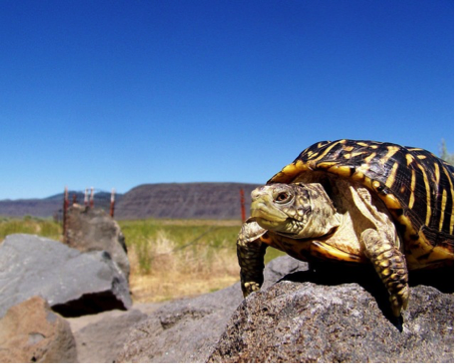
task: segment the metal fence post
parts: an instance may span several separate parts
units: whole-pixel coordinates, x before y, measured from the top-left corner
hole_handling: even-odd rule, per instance
[[[68,192],[68,188],[66,187],[65,186],[64,192],[63,211],[62,225],[63,231],[63,235],[64,239],[66,239],[67,227],[67,211],[69,204]]]
[[[111,195],[110,206],[110,215],[113,219],[114,216],[115,202],[115,189],[112,189]]]
[[[243,224],[246,220],[245,205],[244,191],[242,187],[240,190],[240,195],[241,213],[242,222]]]

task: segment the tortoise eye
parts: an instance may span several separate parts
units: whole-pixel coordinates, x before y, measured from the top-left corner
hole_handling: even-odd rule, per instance
[[[290,193],[286,192],[281,192],[276,196],[275,201],[279,203],[285,203],[289,201],[290,201],[291,197],[292,197]]]

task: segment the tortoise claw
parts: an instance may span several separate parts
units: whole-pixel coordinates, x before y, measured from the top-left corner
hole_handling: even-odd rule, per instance
[[[243,294],[245,298],[250,294],[256,291],[259,291],[260,289],[260,284],[257,282],[247,282],[243,283]]]
[[[391,306],[394,316],[399,317],[400,317],[401,313],[401,311],[406,309],[408,304],[409,294],[409,288],[410,287],[406,286],[399,292],[395,294],[391,294],[389,299],[391,304]]]
[[[375,269],[388,291],[390,296],[391,307],[394,315],[399,318],[402,309],[406,309],[409,297],[408,275],[406,263],[404,255],[400,252],[396,245],[392,244],[388,241],[384,242],[377,231],[372,229],[367,229],[362,235],[366,250],[366,254],[374,265]]]

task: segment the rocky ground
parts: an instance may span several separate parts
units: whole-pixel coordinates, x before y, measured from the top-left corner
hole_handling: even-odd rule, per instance
[[[109,217],[93,215],[97,227],[110,225],[111,239],[105,242],[102,250],[95,246],[93,251],[74,233],[68,241],[75,249],[58,242],[36,236],[21,234],[7,236],[0,249],[0,362],[294,362],[454,362],[454,279],[453,267],[437,270],[412,272],[410,278],[411,293],[409,305],[399,320],[392,315],[386,290],[372,267],[323,264],[311,267],[288,256],[279,257],[268,264],[264,272],[265,280],[261,290],[243,299],[239,283],[219,291],[199,296],[155,304],[132,304],[128,289],[127,264],[121,270],[122,256],[114,247],[122,246],[121,233],[114,222],[100,224],[99,219]],[[83,228],[86,210],[77,212],[81,217],[80,229],[91,229],[91,223]],[[92,236],[88,230],[83,236]]]
[[[122,350],[130,329],[136,324],[144,320],[155,311],[164,304],[146,303],[148,304],[136,304],[128,311],[113,310],[98,314],[66,319],[69,323],[75,339],[79,362],[84,363],[95,363],[93,362],[106,363],[113,362]]]
[[[266,269],[266,282],[263,290],[243,300],[238,283],[221,291],[196,297],[157,304],[140,304],[127,311],[112,311],[90,316],[68,319],[77,343],[78,358],[80,362],[312,362],[453,362],[454,357],[453,332],[453,280],[437,288],[413,282],[410,305],[400,321],[390,315],[387,299],[380,296],[384,293],[367,273],[362,274],[363,278],[349,283],[351,272],[343,272],[331,281],[325,274],[316,274],[308,270],[308,266],[289,257],[280,257],[269,264]]]

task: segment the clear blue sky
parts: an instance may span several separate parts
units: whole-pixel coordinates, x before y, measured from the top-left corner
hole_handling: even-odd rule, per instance
[[[442,138],[446,139],[448,150],[453,152],[454,132],[454,16],[453,1],[278,0],[274,1],[206,0],[165,1],[105,0],[0,0],[0,160],[1,166],[0,199],[46,197],[62,191],[64,186],[81,190],[87,187],[125,192],[142,183],[213,181],[262,183],[297,156],[304,148],[317,141],[343,138],[376,140],[421,147],[437,153]]]

